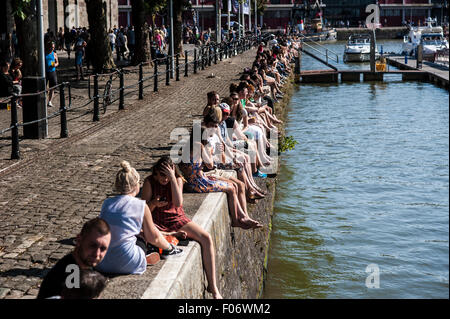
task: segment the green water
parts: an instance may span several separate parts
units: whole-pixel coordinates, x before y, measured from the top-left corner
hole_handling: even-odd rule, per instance
[[[294,150],[282,155],[274,209],[275,213],[268,260],[268,271],[263,298],[449,298],[449,96],[447,91],[427,83],[401,81],[401,76],[391,75],[382,83],[363,83],[331,85],[301,85],[292,98],[287,114],[286,133],[293,136],[299,143]],[[366,271],[367,265],[377,265],[379,288],[367,288],[366,278],[376,273]],[[302,66],[317,69],[322,67],[308,57],[303,57]],[[386,43],[395,47],[398,43]],[[362,66],[345,65],[350,68]]]

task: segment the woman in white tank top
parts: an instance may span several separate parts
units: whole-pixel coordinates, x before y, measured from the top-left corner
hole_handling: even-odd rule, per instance
[[[171,251],[175,248],[169,244],[153,223],[150,210],[145,201],[135,197],[139,192],[140,188],[139,179],[139,175],[135,169],[131,167],[127,161],[121,161],[121,168],[116,176],[115,188],[121,195],[111,198],[106,199],[103,204],[100,215],[109,225],[111,230],[111,243],[103,261],[95,268],[101,272],[119,274],[144,274],[147,265],[145,248],[137,245],[138,237],[143,230],[143,236],[145,241],[165,251]]]

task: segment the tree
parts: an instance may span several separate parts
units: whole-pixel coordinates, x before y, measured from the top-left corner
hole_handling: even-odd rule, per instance
[[[174,30],[170,30],[170,32],[173,32],[174,40],[174,48],[173,52],[175,56],[177,54],[179,53],[183,53],[182,30],[182,12],[184,8],[190,6],[190,5],[189,1],[185,0],[173,0],[173,14],[174,18],[173,25]]]
[[[266,4],[269,3],[265,0],[257,0],[257,9],[258,15],[264,15],[264,12],[267,7],[266,8]]]
[[[100,73],[106,70],[110,70],[116,68],[113,58],[107,32],[106,13],[106,4],[101,0],[85,0],[88,16],[89,27],[91,38],[92,52],[96,52],[92,56],[92,61],[94,72]]]
[[[37,30],[36,7],[36,0],[7,0],[11,2],[16,28],[16,32],[18,39],[18,43],[21,54],[21,58],[23,62],[23,66],[22,70],[23,76],[34,76],[38,75],[39,67],[38,60],[38,35]]]
[[[135,28],[136,40],[135,51],[135,55],[133,59],[133,64],[137,64],[141,62],[147,62],[150,58],[150,54],[148,42],[149,37],[148,34],[148,27],[145,20],[145,15],[148,14],[151,16],[153,30],[154,28],[154,15],[158,12],[162,11],[169,6],[169,0],[131,0],[132,10],[132,14],[133,24]],[[181,53],[183,52],[182,39],[182,12],[184,8],[189,6],[190,4],[188,0],[173,0],[174,30],[170,30],[174,36],[174,54]],[[141,33],[139,35],[139,29]]]
[[[142,62],[148,62],[150,59],[149,34],[148,26],[145,19],[146,10],[146,5],[144,0],[131,0],[132,12],[132,18],[133,24],[135,28],[135,49],[133,57],[132,64],[136,65]]]
[[[149,29],[146,21],[146,17],[147,13],[151,18],[152,22],[152,29],[154,29],[154,17],[155,13],[163,9],[166,3],[166,0],[131,0],[132,12],[132,18],[133,24],[135,28],[135,40],[136,38],[135,49],[132,64],[136,65],[142,62],[148,62],[150,59],[149,33]]]
[[[149,14],[151,18],[152,29],[153,27],[153,30],[155,26],[155,22],[154,21],[156,13],[161,11],[164,10],[164,9],[167,4],[167,0],[146,0],[147,7],[147,11]]]

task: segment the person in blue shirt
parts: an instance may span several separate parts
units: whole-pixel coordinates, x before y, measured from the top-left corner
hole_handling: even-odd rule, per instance
[[[46,78],[46,83],[48,83],[50,88],[57,85],[57,80],[56,69],[59,65],[58,57],[55,51],[55,42],[49,42],[46,46],[45,58]],[[54,91],[53,89],[49,91],[48,100],[48,107],[52,107],[53,105],[51,101],[54,95]]]

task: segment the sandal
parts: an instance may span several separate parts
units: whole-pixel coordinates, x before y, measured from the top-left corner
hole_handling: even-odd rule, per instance
[[[147,266],[148,265],[153,265],[159,262],[160,260],[160,254],[157,252],[152,252],[146,255]]]

